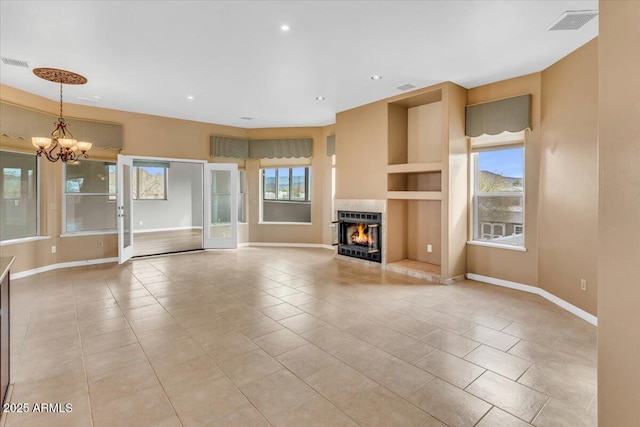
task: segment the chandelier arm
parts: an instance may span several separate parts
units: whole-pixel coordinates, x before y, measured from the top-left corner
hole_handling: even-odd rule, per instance
[[[57,139],[54,139],[54,143],[52,148],[49,150],[43,150],[48,160],[55,162],[59,160],[62,152],[62,147],[60,147],[57,141]],[[56,148],[60,148],[60,151],[56,154],[58,155],[54,155],[54,152]]]

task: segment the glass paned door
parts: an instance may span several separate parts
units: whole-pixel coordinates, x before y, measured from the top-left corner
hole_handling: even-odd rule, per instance
[[[236,164],[206,164],[205,168],[204,181],[204,204],[205,208],[203,234],[204,248],[237,248],[237,206],[238,172]]]
[[[133,256],[132,210],[132,158],[127,156],[118,155],[117,170],[117,208],[118,246],[119,250],[118,253],[119,263],[121,264],[125,262]]]

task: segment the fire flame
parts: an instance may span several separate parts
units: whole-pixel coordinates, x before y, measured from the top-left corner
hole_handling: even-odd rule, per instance
[[[363,245],[368,245],[371,241],[367,235],[365,233],[366,225],[359,222],[356,226],[356,232],[353,233],[351,237],[353,242],[353,243]]]

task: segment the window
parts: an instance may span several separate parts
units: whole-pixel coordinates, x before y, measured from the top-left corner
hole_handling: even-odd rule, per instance
[[[522,142],[514,144],[512,140],[509,144],[499,145],[495,143],[484,145],[473,138],[472,143],[472,163],[474,172],[473,177],[473,240],[476,241],[520,247],[524,247],[524,147]]]
[[[292,222],[311,223],[311,209],[310,205],[311,197],[311,167],[297,166],[293,167],[286,167],[262,169],[262,222]]]
[[[263,169],[263,200],[270,200],[305,202],[310,202],[310,191],[311,167],[294,167],[287,168]]]
[[[167,167],[149,166],[134,166],[133,171],[133,200],[167,200]]]
[[[116,231],[116,164],[112,162],[82,160],[79,164],[64,164],[64,201],[65,205],[64,222],[64,229],[66,233],[83,232],[95,232]]]
[[[37,157],[32,154],[25,154],[2,151],[0,158],[0,168],[2,172],[0,176],[0,188],[2,192],[0,219],[0,239],[3,241],[37,236],[39,231],[38,216],[38,182]]]

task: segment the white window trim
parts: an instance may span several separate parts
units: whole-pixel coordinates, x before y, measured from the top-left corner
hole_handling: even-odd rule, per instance
[[[470,213],[470,235],[467,244],[488,247],[526,252],[526,192],[526,144],[525,131],[515,133],[507,132],[495,136],[485,135],[475,138],[469,138],[471,148],[469,152],[471,170],[469,175],[470,179],[470,202],[471,206]],[[473,159],[474,155],[480,152],[514,148],[522,146],[523,152],[523,177],[524,183],[522,195],[522,205],[523,209],[522,213],[523,223],[523,241],[522,246],[508,245],[493,242],[489,241],[475,240],[478,225],[475,218],[477,209],[476,178],[478,174],[478,162]],[[509,196],[509,194],[500,194],[500,196]],[[475,145],[474,141],[479,141]]]
[[[264,194],[263,169],[278,169],[279,167],[286,168],[303,167],[311,169],[312,165],[306,165],[292,166],[286,165],[284,166],[277,166],[261,167],[258,169],[259,181],[259,218],[258,225],[285,225],[289,226],[294,225],[313,225],[313,222],[275,222],[263,221],[263,216],[264,202],[296,203],[301,204],[312,204],[312,200],[304,201],[278,200],[264,200]],[[311,189],[312,182],[307,182],[307,192]],[[276,186],[277,184],[277,175],[276,177]],[[309,173],[306,175],[310,175],[310,171]]]
[[[13,245],[32,242],[43,240],[48,240],[52,237],[50,236],[34,236],[32,237],[28,237],[8,240],[2,241],[0,243],[0,247]]]
[[[518,246],[501,244],[489,242],[475,240],[466,241],[468,245],[472,245],[488,247],[502,249],[512,250],[514,251],[527,252],[526,247],[522,246]]]
[[[103,235],[117,235],[117,230],[111,229],[106,230],[85,231],[71,232],[66,232],[60,235],[61,238],[78,237],[88,236]]]

